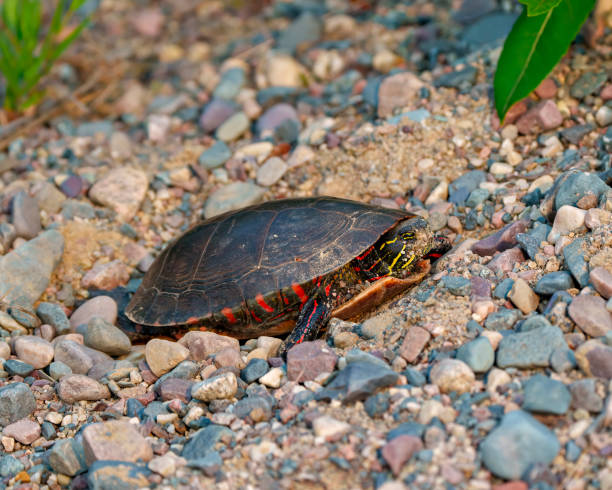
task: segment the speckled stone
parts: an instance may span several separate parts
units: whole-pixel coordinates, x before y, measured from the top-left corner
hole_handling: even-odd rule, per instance
[[[550,357],[553,351],[558,348],[567,348],[562,332],[558,327],[552,326],[546,326],[525,332],[512,334],[503,338],[498,348],[496,361],[497,365],[502,368],[511,367],[523,368],[544,367],[549,366]]]
[[[522,408],[531,412],[546,413],[550,413],[560,415],[565,414],[569,408],[571,399],[570,392],[564,384],[541,374],[537,374],[528,379],[524,386],[524,400]]]
[[[136,425],[120,420],[115,420],[87,425],[82,433],[84,450],[86,462],[90,465],[97,461],[111,460],[133,462],[140,461],[148,461],[154,456],[150,444],[139,432]]]
[[[475,375],[471,368],[464,362],[458,359],[444,359],[438,363],[431,369],[430,376],[431,382],[439,387],[440,391],[446,393],[454,391],[458,393],[470,392],[475,380]]]

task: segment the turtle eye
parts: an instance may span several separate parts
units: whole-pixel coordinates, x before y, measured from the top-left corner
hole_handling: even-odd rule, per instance
[[[411,231],[407,232],[405,232],[401,234],[401,238],[404,240],[414,240],[415,238],[415,233]]]

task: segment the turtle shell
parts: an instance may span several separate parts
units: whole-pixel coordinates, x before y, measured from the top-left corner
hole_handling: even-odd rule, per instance
[[[301,287],[338,270],[376,242],[382,234],[401,220],[414,217],[405,211],[390,209],[332,197],[316,197],[271,201],[213,217],[196,225],[168,245],[152,264],[125,311],[128,318],[139,325],[159,327],[193,325],[206,319],[213,328],[217,317],[221,326],[224,316],[219,313],[238,311],[256,298],[266,297],[291,287],[304,296]],[[247,314],[237,322],[236,327],[244,330],[256,325]]]

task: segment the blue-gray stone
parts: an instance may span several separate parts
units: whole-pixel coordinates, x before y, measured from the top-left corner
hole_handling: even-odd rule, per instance
[[[576,361],[575,356],[572,350],[567,348],[560,348],[554,350],[551,355],[550,364],[553,370],[558,373],[562,373],[570,370],[576,367]]]
[[[240,375],[241,379],[247,383],[251,383],[259,379],[269,371],[270,367],[268,363],[265,359],[254,358],[249,361],[245,368],[241,370]]]
[[[199,469],[203,471],[207,476],[211,477],[221,468],[223,461],[218,451],[211,451],[203,457],[189,460],[187,463],[187,467]]]
[[[588,284],[589,276],[588,264],[586,262],[584,257],[586,244],[584,238],[575,238],[574,240],[563,248],[563,255],[566,267],[567,267],[575,279],[582,288]]]
[[[69,366],[64,363],[60,361],[53,361],[49,366],[49,374],[52,378],[56,380],[60,380],[64,375],[72,374],[72,370]]]
[[[407,382],[411,385],[416,386],[422,386],[426,383],[426,379],[425,375],[415,368],[407,368],[402,374],[407,378]]]
[[[516,239],[520,246],[533,261],[537,253],[539,252],[541,243],[546,241],[551,228],[550,226],[544,223],[536,222],[531,230],[526,233],[520,233],[516,235]]]
[[[288,27],[280,35],[276,45],[279,50],[286,51],[290,53],[294,53],[298,46],[303,43],[312,42],[316,41],[321,37],[322,31],[322,24],[318,17],[309,12],[306,12],[301,15]]]
[[[599,395],[596,381],[593,377],[574,381],[569,387],[569,390],[571,394],[571,409],[583,409],[592,413],[599,413],[603,410],[604,404],[603,398]]]
[[[22,361],[14,359],[9,359],[4,362],[4,369],[11,375],[17,375],[23,377],[28,376],[35,368],[31,365]]]
[[[76,135],[80,137],[93,137],[97,134],[100,133],[104,134],[108,139],[113,131],[113,125],[111,121],[102,120],[100,121],[95,121],[82,123],[77,126],[76,131]]]
[[[401,435],[409,435],[417,437],[422,437],[424,433],[425,429],[425,425],[415,422],[404,422],[395,428],[389,431],[386,436],[387,442]]]
[[[516,13],[494,12],[480,18],[475,22],[463,30],[462,36],[462,40],[481,49],[483,44],[488,44],[503,40],[509,33],[517,17]]]
[[[274,137],[277,142],[295,143],[298,139],[300,132],[301,127],[299,121],[294,119],[284,119],[274,130]]]
[[[232,153],[230,149],[224,141],[216,141],[211,147],[206,150],[199,156],[198,163],[206,168],[211,169],[221,166],[231,157]]]
[[[588,95],[592,95],[599,91],[599,90],[608,79],[608,73],[605,71],[598,72],[592,71],[587,71],[580,76],[572,85],[570,89],[570,94],[572,97],[580,99]]]
[[[145,466],[141,466],[134,463],[118,461],[112,461],[105,460],[94,462],[90,467],[87,476],[87,481],[89,490],[136,490],[143,487],[151,487],[148,478],[151,473]]]
[[[168,407],[163,403],[159,401],[153,401],[147,405],[142,411],[140,417],[142,421],[150,420],[155,421],[158,415],[166,414],[170,413]]]
[[[566,140],[573,144],[578,145],[585,136],[595,129],[595,126],[589,123],[577,125],[561,130],[560,133],[561,138]]]
[[[511,329],[521,316],[520,311],[516,309],[500,308],[497,312],[491,313],[486,319],[484,324],[485,328],[498,331]]]
[[[219,82],[213,92],[213,97],[221,99],[230,100],[234,99],[237,96],[244,85],[246,77],[243,69],[239,67],[234,67],[228,69],[223,73]]]
[[[0,388],[0,426],[5,426],[11,423],[29,416],[36,408],[36,401],[34,396],[30,389],[26,384],[18,382],[19,383],[12,383]]]
[[[480,186],[480,184],[486,180],[486,173],[480,170],[474,170],[464,174],[449,184],[449,202],[458,205],[463,205],[471,192]]]
[[[159,378],[154,385],[155,389],[158,394],[160,389],[164,381],[170,378],[177,378],[189,380],[195,378],[200,369],[199,364],[195,362],[190,360],[185,360],[180,363],[174,368],[170,372],[166,373]]]
[[[474,338],[479,335],[484,330],[482,326],[477,322],[471,319],[467,322],[466,326],[467,334],[468,332],[470,338]]]
[[[244,419],[248,416],[257,421],[268,420],[272,417],[272,404],[267,397],[257,395],[255,396],[250,396],[240,399],[234,406],[234,414],[239,418]],[[251,416],[257,413],[257,416]]]
[[[425,109],[419,109],[415,110],[409,111],[387,118],[387,122],[393,125],[397,125],[401,123],[403,119],[407,119],[414,122],[420,123],[424,121],[431,116],[431,113]]]
[[[576,462],[582,453],[582,449],[572,440],[571,440],[566,443],[565,450],[565,459],[571,462]]]
[[[474,208],[485,201],[490,195],[490,192],[486,189],[477,188],[472,191],[469,195],[468,199],[466,200],[465,205],[468,207]]]
[[[5,477],[11,477],[22,471],[25,467],[23,463],[12,455],[7,455],[0,458],[0,476]]]
[[[517,329],[520,332],[525,332],[539,328],[551,325],[549,321],[545,316],[537,314],[532,314],[526,319],[521,323]]]
[[[548,413],[560,415],[565,414],[569,408],[571,400],[571,394],[567,387],[561,382],[550,378],[541,374],[536,374],[527,380],[524,385],[524,400],[522,408],[531,412]]]
[[[375,109],[378,107],[378,93],[381,82],[383,78],[381,77],[376,77],[368,80],[368,81],[362,93],[363,101]]]
[[[564,205],[575,206],[579,200],[587,194],[592,193],[599,199],[601,195],[611,188],[595,174],[589,174],[582,172],[571,173],[565,180],[562,180],[555,196],[555,210],[559,210]]]
[[[389,393],[380,393],[371,396],[366,399],[364,403],[364,408],[366,412],[372,418],[386,413],[389,408]]]
[[[264,189],[250,182],[242,182],[238,181],[229,184],[212,193],[208,198],[204,207],[204,217],[209,218],[223,213],[229,211],[241,208],[261,201],[264,194]]]
[[[445,73],[434,80],[433,85],[436,87],[448,87],[460,89],[469,88],[475,83],[478,71],[475,67],[469,66],[461,70]]]
[[[452,294],[458,296],[468,296],[471,294],[472,284],[470,280],[466,278],[458,276],[453,276],[447,275],[442,277],[441,281],[446,289]]]
[[[493,365],[495,358],[494,350],[489,340],[485,337],[479,337],[461,346],[457,351],[457,359],[458,359],[464,362],[476,373],[483,373],[488,371]]]
[[[62,217],[66,220],[73,220],[74,218],[91,219],[95,218],[96,214],[96,211],[92,205],[88,202],[79,201],[75,199],[66,199],[61,206],[61,213]]]
[[[188,460],[192,460],[204,457],[210,452],[214,451],[218,442],[222,442],[229,441],[235,437],[234,432],[228,428],[220,425],[212,424],[194,433],[196,434],[191,436],[182,451],[181,456]]]
[[[300,91],[294,87],[277,87],[275,86],[262,89],[257,92],[256,99],[259,104],[264,107],[267,107],[273,104],[283,102],[290,103],[295,100]]]
[[[0,296],[5,304],[14,304],[26,306],[31,306],[36,302],[48,286],[50,278],[55,268],[61,259],[64,246],[64,240],[62,234],[56,230],[48,230],[43,232],[37,237],[25,243],[18,248],[0,257]]]
[[[58,440],[48,452],[48,460],[49,464],[54,471],[60,473],[70,476],[74,476],[81,473],[85,472],[87,469],[83,445],[79,440],[72,438]]]
[[[315,398],[321,400],[338,398],[347,403],[365,399],[378,389],[384,387],[392,386],[396,384],[399,375],[390,369],[368,362],[355,362],[349,364],[342,370],[337,373],[331,382],[324,388],[316,393]]]
[[[551,295],[555,292],[561,290],[566,290],[574,287],[574,282],[570,273],[566,271],[555,271],[543,275],[535,285],[534,290],[537,294],[546,295]]]
[[[51,423],[47,421],[44,421],[41,425],[41,435],[46,439],[49,441],[56,438],[56,431],[55,426]]]
[[[66,333],[70,331],[70,323],[65,312],[58,304],[46,302],[41,302],[36,309],[36,313],[42,322],[51,325],[55,328],[58,335]]]
[[[497,351],[497,366],[501,368],[512,367],[522,368],[545,367],[549,366],[550,357],[554,350],[560,348],[568,348],[561,331],[557,326],[548,326],[522,333],[515,333],[502,338]]]
[[[493,474],[501,478],[519,480],[534,463],[550,464],[560,450],[560,445],[555,433],[539,422],[526,412],[518,409],[505,414],[500,425],[489,433],[480,445],[479,450],[484,464]]]
[[[384,360],[369,353],[356,348],[354,348],[346,353],[345,358],[347,364],[351,363],[360,362],[366,362],[374,364],[384,368],[389,368],[389,366]]]
[[[499,283],[494,289],[492,294],[494,298],[501,299],[507,299],[507,297],[514,284],[514,280],[510,279],[511,278],[506,278]]]

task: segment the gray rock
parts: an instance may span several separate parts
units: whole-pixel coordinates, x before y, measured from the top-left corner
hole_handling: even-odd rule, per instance
[[[601,195],[610,189],[596,174],[589,174],[582,172],[572,172],[566,179],[562,180],[555,195],[554,206],[555,210],[559,210],[564,205],[576,206],[579,200],[587,194],[592,193],[599,199]]]
[[[487,316],[484,325],[487,329],[498,331],[511,329],[521,316],[520,310],[515,309],[501,308],[497,311]]]
[[[23,189],[14,196],[12,204],[12,222],[17,236],[29,239],[36,237],[41,230],[40,212],[37,201],[31,197]]]
[[[574,353],[570,349],[566,348],[559,348],[554,350],[551,356],[550,360],[550,364],[555,372],[560,373],[568,371],[576,367],[576,361]]]
[[[198,163],[208,169],[213,169],[222,165],[231,157],[232,153],[227,144],[222,141],[216,141],[211,147],[206,150],[199,156]]]
[[[364,400],[378,389],[384,387],[392,386],[397,382],[398,374],[391,370],[368,362],[356,362],[347,365],[343,370],[339,371],[330,383],[323,389],[316,393],[316,399],[333,399],[338,398],[347,403],[358,400]]]
[[[209,218],[232,210],[239,209],[246,206],[260,202],[264,194],[264,189],[250,182],[234,182],[219,189],[211,194],[207,200],[204,209],[204,217]]]
[[[543,275],[533,288],[535,292],[541,295],[550,295],[559,290],[565,290],[574,287],[574,283],[570,274],[566,271],[555,271]]]
[[[94,349],[105,353],[111,356],[119,356],[129,353],[131,349],[131,342],[127,335],[121,330],[100,317],[94,317],[88,322],[83,335],[85,345]]]
[[[583,409],[593,413],[600,413],[602,410],[604,405],[604,401],[597,391],[596,379],[592,378],[588,378],[575,381],[568,387],[571,394],[571,409]]]
[[[212,424],[200,430],[190,437],[188,441],[185,445],[181,454],[182,457],[188,460],[192,460],[204,457],[215,449],[220,441],[223,445],[235,437],[234,432],[228,428],[223,426]]]
[[[525,332],[539,328],[551,325],[549,321],[545,316],[537,314],[532,314],[526,319],[521,323],[517,330],[520,332]]]
[[[61,258],[63,252],[64,242],[62,234],[56,230],[48,230],[0,258],[0,295],[5,303],[9,304],[13,303],[26,306],[30,306],[38,300],[47,287],[51,276]]]
[[[501,478],[516,480],[521,479],[530,466],[536,463],[549,464],[559,452],[560,447],[556,434],[522,410],[515,410],[504,415],[500,425],[490,432],[480,445],[479,449],[484,464],[492,473]]]
[[[522,408],[531,412],[550,413],[560,415],[565,414],[569,408],[571,399],[570,392],[564,384],[541,374],[537,374],[528,379],[524,386],[524,400]]]
[[[382,359],[374,355],[356,348],[349,350],[345,355],[345,359],[347,364],[357,362],[367,362],[372,363],[384,368],[389,368],[389,364]]]
[[[456,276],[447,276],[442,277],[441,281],[448,291],[452,294],[458,296],[469,296],[471,293],[472,285],[470,279],[462,277]]]
[[[0,425],[5,426],[18,420],[28,417],[36,408],[36,401],[34,396],[28,385],[20,383],[12,383],[0,388]]]
[[[265,359],[254,358],[249,361],[245,368],[240,371],[240,376],[243,381],[247,383],[251,383],[259,379],[269,371],[270,367],[268,363]]]
[[[135,490],[145,487],[150,487],[151,484],[148,478],[151,473],[147,468],[134,463],[118,461],[96,461],[90,467],[87,476],[87,482],[89,490]]]
[[[69,366],[64,363],[60,361],[53,361],[49,366],[49,374],[52,378],[56,380],[60,380],[63,376],[67,375],[72,374],[72,370]]]
[[[43,323],[51,325],[55,328],[57,334],[60,335],[70,332],[70,323],[63,309],[58,304],[45,302],[41,302],[36,309],[36,313]]]
[[[512,367],[522,368],[545,367],[549,366],[550,358],[553,351],[560,348],[567,348],[562,332],[558,327],[552,326],[548,326],[521,333],[511,334],[503,338],[500,343],[497,352],[497,366],[501,368]]]
[[[288,27],[281,33],[277,43],[277,48],[290,53],[294,53],[298,46],[303,43],[312,42],[316,41],[321,37],[322,31],[322,25],[320,20],[316,16],[309,12],[305,12],[299,17]]]
[[[24,470],[25,467],[23,463],[12,455],[4,455],[0,460],[0,476],[5,477],[11,477]]]
[[[70,476],[74,476],[81,473],[85,472],[87,469],[82,443],[74,438],[70,438],[57,441],[48,453],[48,458],[49,464],[54,471]]]
[[[262,396],[248,396],[238,401],[234,406],[234,414],[239,418],[244,419],[248,416],[255,423],[269,420],[272,416],[272,407],[268,399]]]
[[[585,287],[588,283],[589,279],[589,269],[584,257],[586,244],[584,238],[575,238],[574,240],[563,248],[563,255],[566,266],[581,287]]]
[[[480,184],[486,180],[486,173],[480,170],[474,170],[464,174],[449,184],[449,202],[459,205],[463,205],[471,192],[477,188]]]
[[[489,340],[485,337],[479,337],[457,349],[457,359],[458,359],[464,362],[476,373],[483,373],[488,371],[493,366],[495,358],[495,353]]]
[[[213,97],[221,99],[230,100],[234,99],[239,93],[245,82],[245,73],[243,69],[239,67],[233,67],[224,71],[219,82],[213,92]]]
[[[242,111],[236,113],[231,116],[218,127],[215,133],[216,138],[222,141],[227,142],[235,140],[245,133],[249,127],[250,122],[246,114]]]

